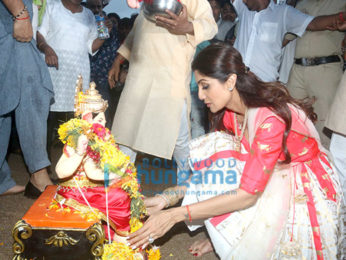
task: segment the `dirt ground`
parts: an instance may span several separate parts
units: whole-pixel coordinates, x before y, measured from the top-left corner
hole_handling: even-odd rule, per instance
[[[16,222],[21,219],[26,212],[34,202],[34,200],[26,198],[23,194],[17,194],[19,195],[0,196],[0,260],[5,260],[12,259],[13,255],[12,250],[12,245],[13,241],[12,236],[12,229]],[[177,259],[179,260],[192,259],[211,260],[218,259],[214,253],[210,253],[200,258],[193,257],[188,251],[188,247],[196,240],[205,238],[204,230],[191,233],[187,228],[183,222],[173,227],[173,229],[160,239],[156,240],[155,244],[161,247],[162,259]],[[14,178],[18,184],[25,185],[29,179],[29,175],[21,155],[13,153],[9,155],[8,161]],[[157,191],[171,185],[168,184],[161,185],[146,183],[144,179],[142,187],[144,193],[147,191]],[[61,147],[55,146],[52,150],[51,156],[52,156],[52,169],[54,170],[57,160],[61,154]],[[142,162],[145,158],[153,159],[144,155],[143,155],[137,161]],[[152,173],[158,174],[161,168],[155,168],[154,171],[149,171]],[[51,177],[56,178],[54,172]]]

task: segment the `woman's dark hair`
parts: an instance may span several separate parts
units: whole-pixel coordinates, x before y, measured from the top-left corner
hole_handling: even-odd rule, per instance
[[[288,104],[292,104],[297,106],[303,110],[312,121],[316,121],[317,117],[312,108],[312,100],[307,99],[301,100],[296,100],[290,96],[286,87],[279,82],[272,82],[266,83],[257,78],[254,73],[250,72],[243,62],[241,55],[236,49],[229,45],[224,43],[215,43],[207,47],[199,53],[192,63],[192,70],[197,71],[204,75],[218,80],[222,83],[226,82],[231,74],[237,74],[236,88],[241,99],[248,108],[267,107],[284,120],[286,126],[282,143],[282,148],[285,155],[285,160],[281,163],[289,163],[291,158],[286,145],[288,135],[291,128],[292,121],[291,114]],[[225,110],[224,109],[212,115],[212,129],[227,130],[222,121]]]

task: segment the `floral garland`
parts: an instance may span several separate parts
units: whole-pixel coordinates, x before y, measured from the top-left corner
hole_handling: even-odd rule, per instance
[[[134,165],[129,162],[129,157],[120,151],[116,144],[113,136],[111,135],[109,130],[100,124],[91,124],[82,119],[74,118],[61,125],[58,130],[59,138],[63,144],[66,144],[76,149],[79,136],[83,134],[89,139],[86,153],[103,171],[107,170],[116,174],[123,179],[119,180],[122,188],[130,195],[131,201],[131,216],[140,219],[145,213],[145,209],[141,194],[139,191],[139,185],[137,181],[137,173]]]
[[[86,135],[88,139],[88,143],[86,153],[104,172],[113,172],[122,178],[117,183],[122,189],[128,193],[131,199],[131,207],[130,232],[132,233],[141,228],[143,224],[140,219],[145,215],[146,211],[143,199],[143,195],[140,193],[139,186],[137,179],[137,174],[135,166],[130,162],[129,157],[122,153],[117,146],[114,138],[111,134],[109,130],[100,124],[91,124],[85,120],[77,118],[74,118],[61,125],[58,130],[59,138],[63,144],[70,146],[75,149],[77,148],[78,138],[82,135]],[[136,259],[135,256],[138,253],[125,245],[120,243],[113,242],[110,246],[106,244],[103,259],[112,259],[108,257],[116,254],[119,256],[126,256],[126,258],[115,258],[118,259]],[[153,250],[153,248],[148,251],[149,259],[160,259],[160,253],[158,249]],[[115,252],[121,252],[126,250],[126,254],[120,254]],[[131,258],[128,256],[134,256]]]
[[[63,124],[59,128],[58,132],[59,138],[63,143],[68,145],[75,149],[76,149],[79,136],[83,134],[87,136],[89,140],[87,150],[87,155],[94,160],[95,163],[103,170],[105,170],[105,166],[108,165],[108,170],[115,173],[121,177],[125,174],[125,171],[128,167],[130,163],[128,157],[119,150],[116,146],[114,137],[111,135],[109,130],[100,124],[90,124],[85,120],[74,118]]]
[[[102,257],[102,260],[113,260],[117,259],[117,260],[121,259],[132,260],[141,260],[143,259],[142,255],[138,252],[134,252],[129,246],[122,243],[114,242],[110,244],[106,244],[104,247],[104,253]],[[161,258],[161,254],[159,248],[154,246],[152,248],[145,250],[149,260],[158,260]]]

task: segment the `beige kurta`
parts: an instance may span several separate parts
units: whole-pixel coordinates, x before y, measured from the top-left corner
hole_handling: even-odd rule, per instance
[[[130,65],[125,85],[117,109],[112,129],[117,142],[143,152],[161,157],[171,159],[179,130],[182,110],[184,102],[190,103],[189,90],[189,85],[191,74],[191,63],[196,47],[200,42],[213,38],[217,31],[217,26],[214,20],[209,3],[205,0],[180,0],[186,5],[189,19],[193,23],[194,35],[175,35],[147,20],[141,11],[131,31],[123,44],[117,51],[129,61]]]
[[[346,136],[346,118],[345,114],[346,92],[346,72],[344,72],[343,76],[338,88],[333,102],[326,120],[326,127],[334,131],[335,132],[343,135]]]

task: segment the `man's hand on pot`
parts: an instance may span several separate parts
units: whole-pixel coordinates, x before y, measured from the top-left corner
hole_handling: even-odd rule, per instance
[[[190,22],[188,20],[187,10],[185,5],[183,5],[183,9],[179,15],[177,15],[167,9],[166,12],[170,17],[171,18],[164,17],[166,16],[161,16],[159,15],[155,16],[156,20],[156,25],[167,29],[170,33],[178,35],[190,34],[193,35],[194,31],[193,24]]]

